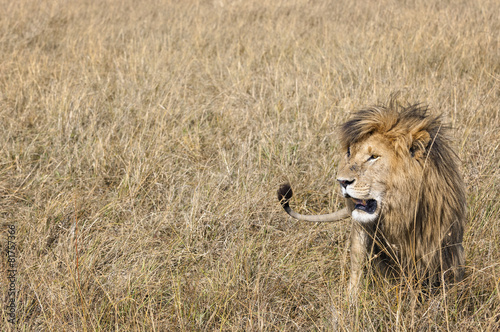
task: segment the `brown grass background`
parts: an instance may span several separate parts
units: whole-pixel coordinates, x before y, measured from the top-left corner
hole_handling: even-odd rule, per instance
[[[7,322],[7,261],[5,253],[0,260],[1,329],[7,331],[240,331],[368,330],[389,331],[494,331],[500,328],[500,150],[500,2],[493,0],[451,1],[227,1],[25,1],[1,1],[0,25],[0,250],[6,252],[8,224],[17,226],[17,328]],[[290,180],[297,194],[292,205],[303,213],[327,213],[342,206],[335,179],[338,151],[336,128],[357,108],[386,102],[394,92],[403,103],[423,102],[449,122],[468,190],[468,224],[464,238],[468,274],[453,297],[445,290],[419,300],[415,291],[401,283],[366,278],[358,307],[347,304],[346,289],[349,273],[349,220],[334,224],[310,224],[291,220],[281,209],[274,194],[279,182]]]

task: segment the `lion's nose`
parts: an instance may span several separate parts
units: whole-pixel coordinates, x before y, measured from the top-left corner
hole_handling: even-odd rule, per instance
[[[353,184],[355,180],[338,179],[337,180],[344,189],[346,189],[348,185],[349,185]]]

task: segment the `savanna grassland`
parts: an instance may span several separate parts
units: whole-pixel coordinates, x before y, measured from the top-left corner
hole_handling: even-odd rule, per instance
[[[448,1],[194,1],[1,1],[0,32],[0,229],[1,331],[287,331],[324,330],[359,331],[497,331],[500,327],[500,2],[494,0]],[[356,109],[385,102],[393,95],[403,104],[422,102],[452,126],[452,137],[467,187],[468,219],[464,242],[467,265],[465,280],[454,288],[424,295],[403,282],[380,280],[367,275],[356,306],[347,301],[350,220],[332,224],[300,223],[286,216],[275,195],[278,185],[288,179],[297,193],[291,204],[301,213],[328,213],[343,206],[335,179],[339,153],[337,128]],[[17,325],[9,324],[7,235],[15,227],[16,298]]]

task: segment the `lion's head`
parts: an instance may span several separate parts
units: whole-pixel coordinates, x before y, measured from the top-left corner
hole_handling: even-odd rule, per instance
[[[343,196],[348,198],[347,202],[352,212],[353,219],[360,222],[372,222],[382,214],[397,210],[400,218],[402,214],[413,220],[419,203],[433,197],[422,197],[421,193],[425,186],[431,187],[435,190],[451,190],[463,197],[461,179],[458,175],[455,155],[444,138],[446,130],[437,116],[429,116],[425,108],[414,106],[400,110],[393,106],[388,108],[376,107],[356,112],[353,118],[341,126],[341,142],[343,153],[339,167],[338,178]]]
[[[390,107],[376,107],[356,112],[352,118],[341,127],[341,142],[343,153],[341,159],[337,178],[341,186],[341,190],[354,220],[362,223],[373,222],[383,215],[388,223],[408,226],[416,221],[423,223],[425,228],[440,224],[444,227],[450,227],[458,220],[463,220],[465,211],[465,196],[463,180],[458,171],[457,158],[448,141],[447,128],[442,125],[440,117],[429,115],[426,108],[417,105],[404,108],[391,105]]]
[[[456,153],[451,149],[447,135],[447,129],[442,124],[439,116],[429,115],[426,108],[416,105],[404,108],[392,103],[387,107],[375,107],[355,112],[350,120],[340,127],[340,141],[342,152],[337,179],[346,202],[346,209],[330,215],[306,216],[297,214],[287,205],[292,195],[289,185],[283,185],[278,192],[278,197],[289,214],[300,220],[333,221],[351,215],[358,228],[353,234],[351,255],[361,256],[368,249],[366,245],[374,245],[372,253],[392,258],[401,266],[408,267],[411,263],[421,275],[434,275],[438,271],[454,270],[456,280],[462,279],[464,260],[462,242],[465,214],[465,192],[463,180],[458,170]],[[360,267],[353,267],[354,273],[351,277],[351,286],[357,282]]]

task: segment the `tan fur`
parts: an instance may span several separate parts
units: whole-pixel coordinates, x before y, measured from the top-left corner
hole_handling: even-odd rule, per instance
[[[450,147],[444,128],[438,117],[428,115],[426,109],[418,106],[403,108],[393,104],[388,107],[377,107],[356,112],[351,120],[341,127],[341,142],[344,154],[339,165],[338,179],[342,186],[347,205],[353,216],[353,228],[351,238],[351,271],[350,290],[355,291],[359,283],[366,258],[370,257],[383,273],[403,272],[416,280],[426,280],[432,283],[440,282],[443,272],[451,271],[455,281],[460,281],[463,277],[464,255],[462,241],[465,217],[465,192],[462,178],[459,173],[455,154]],[[355,204],[350,197],[361,199],[376,199],[378,204],[375,212],[371,214],[354,209]]]

